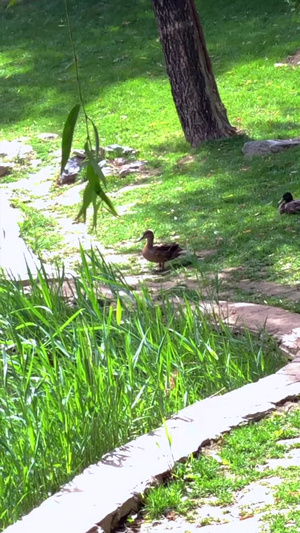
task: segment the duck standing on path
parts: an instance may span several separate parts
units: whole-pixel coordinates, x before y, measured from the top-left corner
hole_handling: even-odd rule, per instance
[[[154,245],[154,233],[150,230],[148,230],[143,233],[142,237],[136,242],[139,242],[144,239],[147,239],[147,242],[143,249],[142,254],[145,259],[151,262],[159,263],[159,267],[163,272],[165,262],[177,258],[183,254],[184,250],[176,243],[164,244],[158,245]]]
[[[282,199],[278,202],[279,208],[279,213],[282,214],[300,214],[300,200],[294,200],[292,195],[290,192],[286,192],[285,194],[284,192]]]

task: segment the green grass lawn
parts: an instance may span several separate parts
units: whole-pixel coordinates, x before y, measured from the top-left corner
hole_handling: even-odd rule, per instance
[[[227,141],[209,142],[194,150],[185,142],[172,99],[150,1],[142,0],[132,3],[124,0],[112,8],[108,3],[89,2],[88,10],[82,0],[70,6],[70,18],[78,50],[81,80],[88,113],[98,125],[102,144],[115,143],[128,144],[140,150],[140,158],[149,160],[149,168],[155,168],[158,174],[151,179],[149,187],[125,193],[115,206],[135,202],[132,212],[115,219],[105,214],[100,216],[98,234],[103,244],[117,246],[119,241],[133,240],[150,226],[159,239],[167,239],[176,234],[181,244],[197,251],[205,248],[217,248],[218,256],[205,262],[205,270],[219,270],[226,266],[243,266],[247,275],[281,281],[299,281],[299,218],[279,216],[276,209],[278,200],[287,189],[300,197],[299,176],[299,149],[262,158],[244,159],[241,150],[244,142],[251,139],[286,138],[299,136],[299,68],[289,67],[275,68],[273,64],[283,61],[297,49],[300,21],[284,2],[269,0],[263,3],[253,0],[249,6],[237,1],[230,3],[218,0],[213,5],[197,2],[222,99],[228,111],[230,121],[244,133]],[[10,139],[27,136],[44,162],[51,162],[51,151],[59,146],[59,142],[46,143],[35,138],[38,133],[46,131],[61,132],[66,115],[77,99],[72,58],[62,1],[42,1],[38,5],[34,2],[24,2],[8,10],[1,7],[0,91],[5,104],[2,109],[0,137]],[[84,124],[82,120],[76,132],[75,144],[82,147],[84,140]],[[116,190],[125,184],[121,179],[111,179],[107,190]],[[181,160],[191,153],[194,159],[187,164]],[[132,176],[125,183],[136,180]]]

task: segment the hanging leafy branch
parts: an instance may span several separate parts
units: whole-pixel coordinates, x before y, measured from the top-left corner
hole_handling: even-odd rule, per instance
[[[88,162],[86,169],[87,184],[83,194],[83,201],[79,212],[75,220],[83,219],[85,223],[86,217],[88,207],[92,204],[93,208],[93,229],[97,224],[97,214],[102,201],[105,206],[113,215],[117,216],[117,213],[111,201],[104,191],[102,184],[106,188],[106,179],[99,165],[100,157],[99,135],[96,127],[92,120],[86,115],[87,123],[92,123],[95,140],[95,150],[93,147],[90,135],[87,127],[87,138],[84,147]],[[69,158],[72,146],[72,142],[75,128],[80,110],[80,104],[76,104],[69,113],[63,129],[62,142],[61,173],[62,173]]]
[[[81,88],[78,64],[78,59],[70,22],[67,1],[68,0],[64,0],[65,11],[67,23],[72,50],[75,69],[79,100],[80,104],[76,104],[69,113],[63,129],[62,144],[61,173],[62,173],[69,158],[71,150],[74,132],[79,114],[80,108],[82,108],[85,120],[86,128],[86,141],[84,147],[88,162],[86,169],[86,175],[88,182],[83,194],[83,201],[79,212],[75,220],[83,219],[85,223],[88,206],[93,205],[93,228],[95,228],[97,223],[97,214],[102,201],[107,209],[114,215],[118,215],[111,201],[104,191],[103,187],[106,187],[106,179],[99,165],[100,159],[100,153],[99,134],[96,126],[87,114]],[[95,148],[94,150],[89,128],[90,124],[92,127],[94,136]]]

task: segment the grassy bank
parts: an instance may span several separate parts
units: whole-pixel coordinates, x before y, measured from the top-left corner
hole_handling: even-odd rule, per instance
[[[230,390],[275,371],[284,361],[275,343],[265,335],[254,337],[248,333],[235,336],[219,320],[213,325],[188,298],[176,301],[176,294],[160,294],[158,306],[145,288],[138,294],[134,294],[122,281],[122,276],[97,259],[97,254],[93,258],[93,269],[88,268],[83,254],[81,276],[76,283],[76,306],[70,306],[58,295],[60,283],[54,286],[44,276],[40,276],[40,284],[34,283],[30,295],[10,281],[1,281],[0,304],[1,335],[0,390],[1,463],[0,490],[2,497],[1,522],[4,526],[12,522],[57,489],[64,482],[89,464],[95,462],[107,451],[161,424],[164,419],[188,404],[213,394]],[[99,284],[111,290],[114,295],[113,301],[99,295]]]

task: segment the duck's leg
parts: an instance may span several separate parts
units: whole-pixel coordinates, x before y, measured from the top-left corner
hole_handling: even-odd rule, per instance
[[[159,265],[159,269],[162,271],[164,271],[164,262],[160,262]]]

